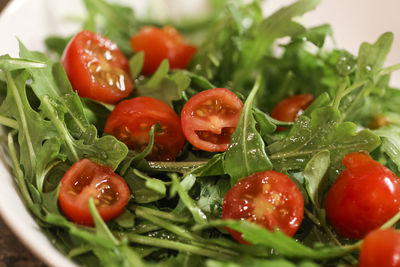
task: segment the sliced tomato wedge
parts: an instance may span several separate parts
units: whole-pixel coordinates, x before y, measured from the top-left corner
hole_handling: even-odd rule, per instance
[[[287,175],[274,171],[265,171],[256,173],[241,180],[228,191],[224,198],[222,216],[223,219],[246,220],[253,222],[270,230],[273,231],[277,228],[289,236],[293,236],[297,231],[303,219],[304,205],[303,196],[295,184],[290,179]],[[232,237],[242,244],[249,244],[242,238],[242,234],[234,230],[227,228]]]
[[[62,57],[62,63],[73,88],[81,97],[85,97],[107,103],[115,103],[123,98],[127,97],[133,89],[133,84],[130,77],[128,61],[116,44],[104,36],[85,30],[75,35],[66,47]]]
[[[118,139],[123,142],[131,149],[141,152],[146,148],[149,142],[149,131],[154,124],[159,124],[161,127],[161,132],[155,132],[153,151],[145,158],[154,161],[174,161],[184,145],[185,139],[180,126],[180,119],[173,109],[163,102],[157,99],[149,97],[137,97],[127,100],[121,101],[110,114],[106,122],[104,132],[113,135]]]
[[[183,133],[188,141],[196,148],[202,150],[211,152],[224,151],[228,149],[231,135],[234,131],[239,120],[243,104],[241,100],[231,91],[225,88],[215,88],[209,90],[203,91],[197,94],[188,101],[184,106],[181,113],[181,121]]]
[[[93,162],[88,159],[82,159],[72,165],[61,180],[58,200],[61,209],[64,215],[70,220],[79,224],[91,226],[94,224],[88,204],[89,198],[93,197],[97,210],[104,221],[108,221],[114,218],[121,213],[128,201],[130,196],[130,191],[124,179],[118,175],[108,166],[103,166]]]

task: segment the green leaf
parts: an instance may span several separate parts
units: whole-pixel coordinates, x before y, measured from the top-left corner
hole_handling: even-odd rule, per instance
[[[307,192],[313,204],[319,203],[319,199],[318,195],[320,188],[321,182],[330,166],[330,152],[326,150],[323,150],[314,155],[307,164],[304,169],[303,174],[305,179]]]
[[[133,195],[133,201],[137,203],[150,203],[161,199],[165,197],[165,194],[162,194],[146,186],[146,180],[137,175],[134,171],[128,171],[124,177],[126,181],[130,188]]]
[[[280,255],[292,258],[312,259],[317,260],[337,258],[358,250],[360,245],[358,244],[343,246],[335,246],[327,245],[311,248],[304,245],[280,231],[278,230],[273,232],[258,225],[244,220],[240,221],[226,220],[218,220],[209,223],[203,226],[197,226],[193,229],[198,230],[213,226],[225,226],[242,233],[242,237],[247,241],[254,245],[261,245],[266,247],[275,249]]]
[[[231,142],[225,156],[225,172],[231,176],[231,185],[236,184],[241,179],[248,176],[253,173],[272,169],[272,165],[265,151],[265,145],[255,126],[256,122],[253,116],[252,104],[257,93],[261,85],[261,79],[258,79],[255,84],[243,107],[239,121],[234,132],[231,137]]]
[[[353,123],[349,122],[340,123],[340,115],[337,109],[330,107],[323,107],[313,111],[311,115],[311,119],[305,116],[300,116],[285,139],[275,142],[267,147],[268,153],[275,169],[279,171],[294,170],[302,170],[312,157],[319,152],[326,150],[330,152],[331,166],[331,171],[340,168],[342,158],[345,154],[356,151],[371,151],[380,145],[380,138],[367,129],[356,131],[357,126]]]
[[[11,57],[7,55],[2,55],[4,56],[0,56],[0,69],[5,72],[7,71],[11,71],[21,69],[45,68],[47,65],[46,63],[39,61],[31,60],[16,58],[11,58]]]
[[[143,67],[144,61],[144,52],[142,51],[139,52],[134,54],[129,61],[130,72],[132,79],[135,79],[140,73]]]
[[[188,88],[190,84],[190,78],[183,72],[179,71],[169,74],[169,63],[167,59],[162,61],[162,62],[155,73],[152,76],[146,83],[137,87],[137,94],[140,96],[147,96],[156,98],[166,103],[172,107],[173,105],[173,101],[180,100],[182,97],[182,92]]]

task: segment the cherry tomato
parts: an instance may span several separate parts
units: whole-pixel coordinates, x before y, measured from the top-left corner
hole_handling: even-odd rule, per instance
[[[400,267],[400,233],[393,228],[389,228],[384,230],[375,230],[371,232],[364,238],[361,249],[359,267]]]
[[[175,111],[163,102],[157,99],[149,97],[138,97],[127,100],[121,101],[110,114],[106,122],[104,132],[114,135],[118,139],[123,142],[131,149],[141,152],[147,147],[149,140],[149,132],[153,124],[158,124],[162,127],[161,132],[156,132],[154,144],[152,152],[147,157],[148,160],[159,161],[174,161],[184,145],[185,139],[180,126],[180,120]]]
[[[312,94],[301,94],[299,95],[294,95],[287,98],[278,103],[271,112],[270,116],[278,120],[288,122],[294,122],[304,111],[313,101],[314,99]],[[277,131],[287,129],[286,127],[277,127]]]
[[[73,88],[81,97],[85,97],[107,103],[115,103],[130,94],[133,89],[133,84],[129,74],[129,66],[126,58],[114,42],[101,35],[84,30],[75,35],[69,43],[64,51],[62,58],[62,63]]]
[[[243,105],[242,101],[230,90],[223,88],[216,88],[200,92],[190,99],[183,107],[181,115],[182,130],[186,138],[195,148],[210,152],[223,151],[227,150],[230,142],[230,138],[238,122]]]
[[[62,178],[59,193],[59,204],[64,215],[70,220],[77,223],[90,226],[94,225],[88,204],[89,197],[93,197],[97,210],[104,221],[108,221],[119,215],[129,200],[130,195],[130,191],[126,183],[123,178],[113,172],[111,168],[107,166],[103,166],[93,162],[88,159],[82,159],[72,165]]]
[[[148,75],[155,72],[160,64],[164,59],[168,59],[171,69],[184,69],[191,59],[197,50],[197,48],[184,42],[183,38],[173,27],[165,27],[162,29],[150,26],[146,26],[141,28],[137,34],[131,37],[130,41],[132,48],[135,52],[144,51],[145,58],[142,73]]]
[[[390,170],[381,164],[375,161],[367,154],[359,152],[354,152],[344,156],[342,162],[347,167],[338,177],[327,193],[326,198],[325,205],[327,216],[329,220],[336,232],[345,237],[352,238],[362,238],[369,232],[379,227],[398,212],[400,211],[400,182],[397,176]]]
[[[225,196],[223,203],[222,219],[248,220],[264,227],[272,231],[278,228],[283,232],[289,236],[293,236],[297,231],[303,218],[304,206],[303,197],[299,190],[289,177],[284,174],[274,171],[266,171],[256,173],[241,180],[231,188]],[[241,233],[228,228],[228,231],[234,239],[243,244],[249,244],[242,237]]]

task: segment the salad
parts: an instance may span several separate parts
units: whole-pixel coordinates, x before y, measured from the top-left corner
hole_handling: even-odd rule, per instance
[[[338,48],[327,49],[326,42],[334,38],[329,24],[306,28],[295,19],[316,8],[320,0],[299,0],[264,18],[260,1],[210,1],[212,13],[204,19],[162,24],[137,17],[131,8],[104,0],[83,0],[88,13],[81,30],[72,36],[49,36],[45,41],[49,53],[32,51],[20,41],[19,58],[0,55],[0,122],[8,131],[8,146],[14,176],[24,202],[43,231],[60,251],[82,266],[393,266],[400,253],[397,248],[400,240],[396,225],[400,215],[400,128],[399,111],[400,91],[389,85],[391,73],[400,69],[400,64],[383,67],[393,41],[393,33],[384,33],[373,43],[362,43],[357,56]]]

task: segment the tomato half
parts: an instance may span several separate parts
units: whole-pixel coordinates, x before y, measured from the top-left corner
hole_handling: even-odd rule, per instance
[[[390,170],[381,164],[372,159],[369,155],[359,152],[354,152],[344,156],[342,162],[347,167],[338,177],[327,193],[325,202],[325,206],[328,219],[337,233],[345,237],[352,238],[362,238],[369,232],[379,227],[398,212],[400,211],[400,182],[397,176]]]
[[[222,219],[248,220],[264,227],[272,231],[278,228],[283,232],[289,236],[293,236],[297,231],[303,219],[304,205],[303,197],[299,190],[289,177],[284,174],[274,171],[265,171],[256,173],[241,180],[230,189],[224,198],[222,215]],[[249,244],[242,238],[242,234],[234,230],[227,228],[228,231],[234,239],[243,244]]]
[[[131,37],[130,41],[132,48],[135,52],[144,51],[144,65],[142,71],[143,74],[148,75],[155,72],[160,64],[164,59],[168,59],[171,69],[184,69],[190,61],[197,50],[197,48],[184,42],[183,38],[173,27],[165,27],[162,29],[150,26],[146,26],[141,28],[137,34]]]
[[[185,139],[180,126],[180,120],[175,111],[163,102],[157,99],[149,97],[138,97],[127,100],[121,101],[110,114],[106,122],[104,132],[113,135],[118,139],[126,144],[129,148],[140,152],[146,148],[149,142],[149,132],[152,125],[157,124],[161,125],[161,131],[156,133],[152,152],[147,157],[148,160],[159,161],[171,161],[175,160],[184,145]]]
[[[129,72],[129,67],[127,59],[114,42],[101,35],[84,30],[75,35],[69,43],[64,51],[62,58],[62,63],[73,88],[81,97],[85,97],[107,103],[115,103],[130,94],[133,89],[133,84]]]
[[[288,122],[294,122],[304,111],[313,101],[314,99],[312,94],[301,94],[299,95],[294,95],[287,98],[278,103],[271,112],[270,116],[278,120]],[[282,130],[286,129],[286,127],[278,127],[277,130]]]
[[[360,256],[359,267],[400,267],[400,233],[393,228],[389,228],[384,230],[375,230],[369,233],[364,239],[362,244]]]
[[[231,91],[225,88],[216,88],[203,91],[190,98],[184,106],[181,113],[182,130],[186,138],[195,148],[210,152],[223,151],[227,150],[230,142],[230,138],[238,123],[243,105],[242,101]]]
[[[93,197],[97,210],[104,221],[108,221],[119,215],[129,200],[130,195],[130,191],[124,179],[113,172],[111,168],[107,166],[103,166],[93,162],[88,159],[82,159],[72,165],[62,178],[60,184],[59,196],[58,198],[60,207],[64,215],[70,220],[77,223],[90,226],[94,225],[88,204],[89,197]]]

